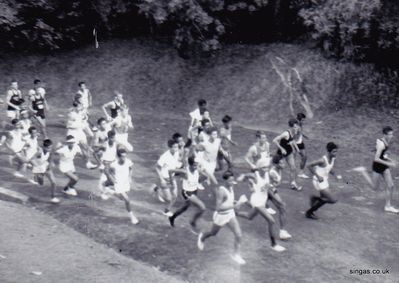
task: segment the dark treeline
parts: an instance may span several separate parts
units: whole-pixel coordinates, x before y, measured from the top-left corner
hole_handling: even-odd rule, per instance
[[[338,58],[360,61],[368,61],[384,65],[399,66],[397,53],[399,48],[399,1],[391,0],[171,0],[41,0],[34,1],[26,0],[0,0],[0,44],[2,49],[27,50],[43,50],[78,47],[93,41],[93,29],[96,28],[100,39],[115,37],[131,37],[141,35],[163,36],[170,39],[183,57],[197,51],[210,52],[220,49],[223,43],[232,43],[239,42],[252,43],[300,40],[314,43],[324,51],[326,55]]]

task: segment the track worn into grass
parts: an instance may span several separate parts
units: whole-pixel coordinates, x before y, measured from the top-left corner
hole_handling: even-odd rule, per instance
[[[319,213],[321,220],[313,221],[305,219],[303,213],[308,208],[308,196],[313,192],[310,181],[301,182],[305,188],[303,192],[290,191],[285,184],[279,190],[288,207],[288,230],[293,236],[292,240],[283,244],[289,250],[280,254],[273,252],[269,246],[266,223],[259,217],[252,222],[239,219],[244,232],[243,245],[243,255],[248,264],[242,267],[237,266],[230,258],[234,239],[229,230],[221,231],[217,237],[206,242],[205,251],[199,252],[196,247],[196,236],[190,232],[188,222],[189,213],[176,220],[176,228],[171,228],[167,220],[161,213],[162,206],[156,202],[148,190],[150,184],[156,181],[156,175],[153,168],[157,158],[166,148],[165,141],[173,132],[186,128],[188,120],[142,114],[136,116],[135,123],[136,127],[132,135],[135,151],[132,157],[135,163],[134,174],[137,191],[131,192],[133,207],[142,222],[136,226],[131,225],[124,209],[123,203],[117,200],[102,201],[96,196],[97,172],[79,168],[79,175],[82,177],[77,186],[80,195],[76,198],[62,198],[62,202],[59,206],[48,203],[48,191],[14,178],[6,167],[6,158],[0,156],[1,176],[5,187],[30,196],[29,205],[39,209],[98,242],[106,245],[125,255],[150,264],[190,282],[308,282],[312,281],[329,282],[343,282],[360,280],[364,282],[375,282],[381,279],[385,282],[393,282],[399,273],[397,259],[399,255],[397,239],[399,216],[382,213],[383,202],[381,193],[365,198],[353,186],[363,185],[356,175],[347,176],[348,180],[353,180],[353,184],[347,184],[341,189],[336,188],[343,185],[333,182],[333,188],[340,200],[337,204],[332,206],[326,205]],[[355,164],[353,160],[365,162],[357,157],[358,151],[364,154],[366,146],[362,145],[355,150],[345,141],[346,131],[342,136],[338,133],[335,137],[341,144],[336,165],[337,171],[344,172]],[[236,126],[232,135],[240,144],[233,152],[238,167],[243,167],[242,156],[254,137],[254,131]],[[312,142],[307,144],[311,160],[323,152],[324,144],[330,137],[325,128],[317,129],[316,124],[310,123]],[[350,275],[350,269],[367,269],[390,269],[391,275]],[[64,132],[61,128],[50,127],[51,136],[60,140]],[[200,224],[202,228],[210,227],[211,211],[208,211]],[[210,209],[215,205],[206,191],[200,194]],[[239,184],[237,195],[248,192],[248,187]],[[59,188],[66,180],[59,178]],[[269,132],[269,140],[276,134]],[[323,131],[325,135],[314,136]],[[79,167],[84,163],[79,161]]]

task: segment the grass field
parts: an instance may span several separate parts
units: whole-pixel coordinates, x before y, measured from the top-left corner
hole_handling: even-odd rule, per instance
[[[339,89],[336,85],[340,73],[331,70],[341,70],[345,66],[327,61],[315,53],[290,45],[278,45],[254,47],[242,46],[232,47],[223,55],[208,60],[187,62],[176,57],[174,51],[157,43],[152,46],[147,42],[108,42],[98,50],[86,49],[49,56],[32,56],[3,59],[1,88],[5,88],[10,78],[17,77],[23,89],[27,89],[31,80],[38,75],[46,82],[52,111],[49,132],[54,139],[61,140],[66,131],[59,126],[61,119],[57,114],[65,114],[78,81],[86,80],[94,95],[96,107],[111,98],[113,88],[126,93],[136,127],[130,137],[135,149],[132,158],[135,163],[135,189],[131,194],[134,209],[142,221],[137,227],[129,223],[122,203],[117,200],[101,201],[96,194],[98,172],[79,168],[79,196],[75,198],[63,198],[59,207],[48,203],[48,191],[12,177],[4,151],[0,156],[0,175],[2,186],[30,196],[27,205],[41,210],[96,241],[112,248],[127,256],[149,264],[180,279],[191,282],[397,282],[399,275],[398,215],[383,214],[383,193],[361,193],[365,185],[358,176],[346,173],[348,169],[360,165],[370,166],[375,139],[384,124],[396,125],[398,121],[393,117],[366,107],[335,107]],[[173,230],[160,212],[162,207],[149,192],[149,186],[157,180],[153,168],[157,158],[166,148],[166,141],[175,130],[185,133],[188,125],[187,114],[200,96],[210,100],[210,110],[218,120],[224,114],[232,114],[236,123],[233,136],[239,144],[233,151],[238,171],[244,171],[243,155],[254,138],[254,129],[262,128],[268,131],[270,140],[285,127],[289,112],[285,102],[289,98],[277,75],[271,70],[268,56],[282,56],[305,73],[311,87],[310,99],[315,111],[315,118],[308,122],[306,129],[311,141],[307,143],[310,159],[318,158],[323,152],[325,143],[331,139],[340,145],[336,171],[344,173],[348,183],[331,183],[339,199],[337,205],[324,207],[319,213],[320,221],[308,221],[303,214],[308,205],[308,198],[313,189],[309,181],[303,181],[304,192],[290,191],[286,183],[282,185],[281,194],[288,207],[288,230],[293,236],[292,240],[283,244],[289,250],[278,255],[269,248],[266,223],[259,218],[251,222],[240,220],[244,232],[243,255],[248,264],[240,268],[228,257],[232,250],[233,238],[229,231],[223,231],[215,238],[206,243],[205,251],[199,252],[196,247],[196,237],[189,231],[188,222],[189,213],[178,219]],[[350,269],[390,269],[390,275],[350,275]],[[214,204],[206,190],[201,195],[210,211]],[[200,224],[203,229],[210,226],[211,210]],[[248,192],[248,187],[239,186],[237,195]],[[58,174],[60,188],[66,181]],[[391,150],[394,158],[398,149],[396,144]],[[397,192],[394,203],[399,205]],[[98,117],[101,113],[94,111],[93,116]]]

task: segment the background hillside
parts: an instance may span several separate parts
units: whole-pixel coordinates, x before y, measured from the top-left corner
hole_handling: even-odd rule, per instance
[[[288,105],[290,94],[272,64],[277,62],[276,57],[283,59],[287,65],[276,64],[285,76],[289,73],[290,68],[296,68],[303,80],[303,88],[296,88],[296,93],[306,93],[317,120],[326,114],[347,109],[356,111],[363,105],[375,109],[388,105],[393,106],[397,105],[396,93],[398,88],[394,82],[395,72],[380,74],[372,65],[366,64],[355,65],[351,63],[342,63],[326,59],[316,50],[291,44],[234,45],[228,47],[222,52],[207,58],[185,60],[179,57],[172,47],[158,41],[143,39],[102,42],[100,48],[88,47],[72,51],[57,52],[47,55],[21,55],[10,53],[3,54],[0,62],[1,89],[6,90],[11,79],[17,79],[22,90],[26,93],[35,78],[39,78],[45,82],[50,103],[57,101],[65,108],[69,107],[78,82],[82,80],[86,81],[95,97],[94,103],[98,106],[112,98],[114,90],[118,90],[125,94],[134,113],[158,111],[187,118],[187,112],[194,107],[198,98],[204,98],[210,101],[212,111],[220,116],[228,112],[242,124],[264,123],[270,126],[286,120],[290,113]],[[304,110],[296,99],[294,106],[295,112]]]

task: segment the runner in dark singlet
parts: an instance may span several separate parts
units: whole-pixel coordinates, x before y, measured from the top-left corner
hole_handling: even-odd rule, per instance
[[[103,105],[102,108],[108,120],[111,120],[117,117],[118,113],[118,109],[119,111],[125,103],[124,102],[123,96],[121,93],[117,92],[115,92],[116,96],[115,96],[114,100],[111,101]],[[108,114],[107,109],[111,110],[110,111],[110,114]]]
[[[395,208],[391,203],[393,197],[394,185],[391,170],[392,166],[394,169],[397,165],[397,162],[388,157],[387,153],[388,149],[393,137],[393,129],[388,126],[383,128],[383,137],[376,140],[376,151],[373,162],[372,167],[372,176],[369,175],[366,168],[362,166],[351,169],[353,171],[361,173],[371,188],[375,190],[379,187],[379,183],[380,179],[384,180],[386,185],[385,188],[385,204],[384,211],[392,213],[399,213],[399,209]]]
[[[34,82],[34,88],[30,90],[29,91],[29,95],[31,103],[31,105],[30,109],[33,113],[33,115],[36,120],[40,125],[41,130],[44,136],[47,137],[46,124],[45,110],[48,110],[48,106],[45,97],[45,93],[46,95],[45,89],[41,86],[41,82],[39,79],[35,79]]]
[[[19,114],[22,105],[25,101],[20,90],[18,88],[18,82],[14,81],[12,81],[11,85],[7,93],[6,101],[7,105],[7,116],[10,120],[15,119],[19,118]]]
[[[393,195],[394,186],[392,177],[390,167],[396,167],[396,162],[389,158],[387,154],[388,148],[389,150],[389,145],[392,140],[393,136],[393,129],[390,127],[383,127],[383,138],[377,139],[376,146],[376,152],[374,160],[372,166],[372,177],[374,189],[378,188],[380,176],[385,181],[386,185],[385,192],[385,196],[386,200],[384,209],[386,212],[399,213],[399,209],[395,208],[391,203]]]
[[[286,161],[290,169],[291,187],[294,190],[300,191],[303,187],[298,186],[296,180],[297,176],[296,171],[295,159],[294,154],[292,154],[294,150],[299,151],[296,143],[294,138],[300,128],[298,120],[294,119],[290,119],[288,123],[290,128],[275,138],[273,141],[277,146],[278,148],[277,154],[283,157]]]

